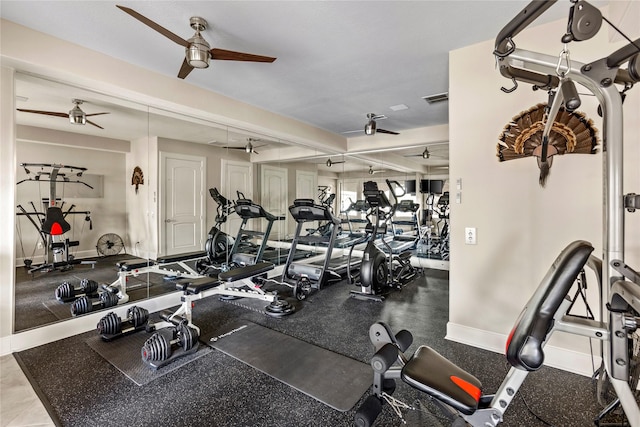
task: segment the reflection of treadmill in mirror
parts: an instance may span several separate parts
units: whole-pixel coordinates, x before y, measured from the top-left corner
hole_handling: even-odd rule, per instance
[[[381,249],[386,250],[391,250],[393,254],[398,254],[414,248],[419,238],[418,229],[418,222],[416,213],[419,208],[419,205],[410,200],[398,200],[407,194],[404,187],[397,181],[387,179],[386,182],[396,203],[392,207],[393,211],[390,219],[393,233],[392,237],[384,237],[388,245],[381,245]],[[407,220],[397,219],[396,214],[399,212],[411,214],[411,219]],[[396,226],[411,226],[410,232],[400,234]]]
[[[289,210],[297,225],[289,254],[283,272],[282,281],[292,284],[305,283],[307,287],[303,295],[308,294],[311,289],[318,290],[327,283],[341,281],[341,275],[347,272],[347,257],[339,257],[331,259],[337,234],[341,222],[340,218],[334,216],[328,208],[314,203],[313,199],[296,199]],[[324,258],[320,261],[312,262],[294,262],[297,244],[315,245],[320,244],[328,248]],[[314,221],[328,221],[331,225],[331,232],[324,236],[313,235],[309,236],[300,236],[305,223]],[[355,265],[360,262],[356,259]]]
[[[236,202],[235,207],[236,212],[242,221],[232,248],[230,254],[231,261],[237,264],[246,265],[252,265],[262,261],[268,262],[278,265],[283,264],[287,258],[288,254],[287,249],[268,247],[268,240],[275,221],[285,220],[285,216],[276,216],[266,211],[262,206],[255,203],[249,199],[245,199],[243,195],[239,193],[239,198]],[[246,229],[249,220],[263,218],[267,221],[265,232]],[[295,258],[298,259],[311,256],[311,252],[305,251],[299,251]],[[254,244],[250,241],[255,238],[261,239],[261,244]]]
[[[281,216],[277,217],[265,211],[263,207],[253,202],[250,199],[240,198],[236,201],[235,208],[236,212],[242,220],[239,230],[230,253],[232,262],[244,265],[252,265],[262,261],[272,262],[265,258],[265,254],[270,233],[275,221],[285,219]],[[249,230],[246,228],[249,220],[263,218],[268,222],[265,231]],[[261,243],[254,248],[249,242],[254,238],[261,238]]]

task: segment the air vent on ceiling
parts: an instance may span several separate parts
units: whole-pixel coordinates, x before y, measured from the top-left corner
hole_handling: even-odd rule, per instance
[[[423,99],[430,104],[434,103],[448,100],[448,92],[443,92],[445,93],[436,94],[427,96],[423,96],[422,99]]]

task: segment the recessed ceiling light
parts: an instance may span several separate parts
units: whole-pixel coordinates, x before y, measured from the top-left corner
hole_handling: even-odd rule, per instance
[[[431,95],[421,97],[423,99],[430,104],[433,103],[444,101],[448,100],[448,92],[443,93]]]
[[[398,111],[405,110],[409,108],[407,105],[403,104],[400,104],[389,107],[389,108],[394,111]]]

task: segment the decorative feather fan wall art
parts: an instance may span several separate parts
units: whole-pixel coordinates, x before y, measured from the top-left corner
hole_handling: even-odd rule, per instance
[[[539,183],[544,188],[551,167],[554,155],[571,154],[577,153],[584,154],[596,154],[598,143],[597,131],[591,119],[587,118],[583,113],[575,111],[571,113],[562,108],[558,111],[549,135],[546,162],[541,162],[543,132],[547,118],[546,113],[547,103],[541,103],[527,110],[514,117],[504,128],[500,136],[497,146],[497,156],[500,161],[504,161],[536,156],[540,170]]]

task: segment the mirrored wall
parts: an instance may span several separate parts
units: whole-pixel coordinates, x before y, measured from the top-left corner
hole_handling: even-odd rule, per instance
[[[154,297],[176,291],[176,280],[210,274],[210,266],[237,260],[254,263],[257,257],[276,264],[284,263],[297,226],[288,209],[295,199],[306,198],[327,206],[342,219],[342,234],[362,233],[367,220],[366,211],[354,209],[363,198],[363,183],[372,180],[396,203],[386,181],[394,181],[404,186],[413,181],[417,188],[407,190],[397,199],[410,198],[423,210],[432,209],[437,197],[419,191],[422,179],[442,179],[447,192],[448,152],[442,152],[442,161],[437,161],[438,147],[432,145],[430,160],[423,156],[423,146],[353,155],[329,154],[269,135],[235,128],[199,118],[190,117],[27,74],[16,73],[17,164],[16,169],[16,240],[15,333],[126,303]],[[314,234],[322,224],[307,224],[302,232]],[[431,216],[421,222],[436,225]],[[182,254],[193,254],[180,260]]]

